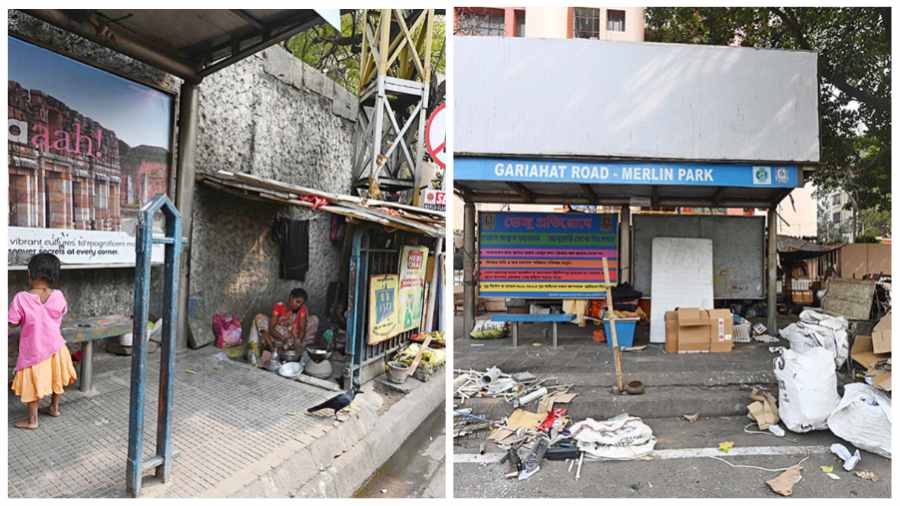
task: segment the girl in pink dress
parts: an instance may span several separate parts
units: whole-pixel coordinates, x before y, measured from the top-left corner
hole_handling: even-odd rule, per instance
[[[33,429],[38,428],[38,402],[45,397],[51,394],[51,403],[45,414],[55,417],[60,415],[59,403],[64,387],[74,383],[77,377],[69,352],[61,333],[62,320],[67,311],[67,304],[63,293],[50,287],[58,281],[60,272],[60,261],[54,254],[42,253],[34,256],[29,260],[27,278],[31,289],[16,293],[9,307],[8,322],[10,326],[20,326],[19,350],[12,389],[28,408],[28,418],[15,423],[16,428]]]

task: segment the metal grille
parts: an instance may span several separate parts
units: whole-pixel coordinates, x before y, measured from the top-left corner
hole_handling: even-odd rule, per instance
[[[348,376],[355,382],[359,382],[359,372],[364,366],[381,360],[407,343],[410,337],[418,332],[418,328],[403,332],[387,340],[372,345],[368,345],[368,310],[369,278],[374,275],[387,274],[399,274],[400,253],[404,240],[404,235],[399,232],[388,235],[376,229],[358,228],[354,231],[350,267],[349,298],[350,318],[348,322],[348,340],[347,351],[350,356]]]

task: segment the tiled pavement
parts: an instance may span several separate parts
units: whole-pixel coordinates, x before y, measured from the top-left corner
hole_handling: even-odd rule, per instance
[[[288,440],[296,440],[308,445],[337,426],[332,417],[306,415],[305,409],[331,396],[333,392],[281,378],[276,375],[241,364],[219,361],[209,350],[179,352],[176,362],[173,443],[176,454],[173,466],[173,479],[162,495],[173,497],[197,496],[235,475]],[[119,358],[113,371],[95,368],[95,393],[91,396],[82,395],[72,386],[63,397],[60,418],[41,416],[39,430],[29,431],[14,428],[13,423],[24,416],[25,408],[13,394],[9,393],[8,480],[10,497],[125,497],[125,477],[128,439],[129,359]],[[151,456],[155,449],[156,410],[159,354],[150,355],[145,410],[145,456]],[[148,473],[144,479],[145,490],[156,480]]]

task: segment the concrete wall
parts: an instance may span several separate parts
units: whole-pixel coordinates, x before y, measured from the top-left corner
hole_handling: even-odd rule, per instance
[[[127,77],[177,94],[180,88],[180,80],[175,77],[77,36],[63,31],[16,10],[8,10],[8,30],[10,36],[18,36],[24,39],[52,49],[64,55],[72,57]],[[131,314],[133,309],[133,289],[134,269],[130,268],[113,269],[63,270],[60,288],[67,297],[71,316],[75,318],[113,314]],[[10,298],[17,292],[26,288],[24,271],[9,271],[8,294]],[[151,305],[151,312],[158,311],[158,305]],[[154,293],[159,294],[158,282]],[[154,297],[154,301],[158,301],[160,297]]]
[[[352,145],[357,102],[354,96],[278,46],[262,52],[205,79],[200,87],[199,134],[196,171],[210,173],[220,170],[243,172],[336,193],[350,193]],[[341,244],[329,241],[330,215],[247,200],[200,185],[195,192],[191,254],[190,293],[196,310],[192,316],[207,322],[216,311],[237,312],[248,326],[253,315],[259,312],[269,313],[273,302],[285,300],[292,287],[304,287],[310,295],[310,308],[313,313],[323,312],[328,282],[338,280],[342,265]],[[310,219],[310,251],[311,267],[304,282],[278,279],[279,247],[271,237],[271,224],[278,215],[299,219]]]

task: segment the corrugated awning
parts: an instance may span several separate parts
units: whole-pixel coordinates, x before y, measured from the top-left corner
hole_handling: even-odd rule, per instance
[[[782,260],[788,263],[796,262],[800,260],[817,258],[836,250],[842,248],[845,244],[833,244],[823,245],[808,242],[802,239],[783,235],[777,236],[777,251]]]
[[[336,194],[258,177],[249,174],[220,171],[215,174],[201,174],[197,176],[198,181],[208,186],[245,198],[288,205],[293,205],[327,212],[343,216],[352,221],[361,221],[381,225],[387,228],[422,234],[435,238],[444,236],[445,217],[443,212],[437,211],[391,202],[364,199],[350,195]]]
[[[86,9],[82,10],[23,10],[28,14],[66,30],[77,34],[191,82],[198,82],[204,77],[294,35],[326,21],[315,9],[274,10],[256,9],[208,10],[202,9],[167,10],[163,9]]]

